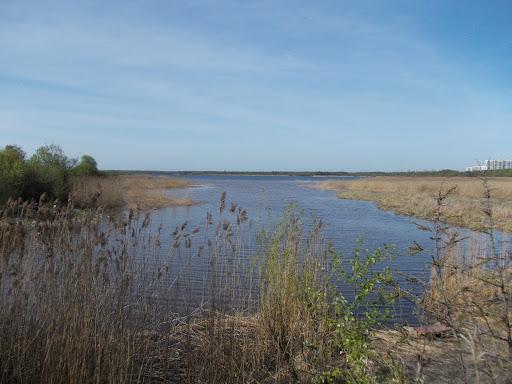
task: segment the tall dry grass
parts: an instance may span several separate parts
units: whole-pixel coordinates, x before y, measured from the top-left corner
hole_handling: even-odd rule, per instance
[[[496,231],[494,213],[493,180],[479,179],[482,192],[480,213],[484,218],[483,234],[465,237],[456,230],[443,224],[446,211],[445,204],[449,204],[451,195],[456,193],[457,189],[439,189],[436,201],[435,218],[429,226],[418,226],[423,230],[428,231],[433,242],[430,280],[426,282],[424,291],[417,301],[420,308],[424,311],[429,322],[439,322],[438,326],[422,330],[430,337],[426,338],[411,337],[411,334],[383,333],[379,336],[385,340],[384,347],[392,349],[409,371],[416,382],[455,383],[510,383],[512,379],[512,254],[510,248],[510,235],[499,235]],[[443,329],[441,339],[435,335]]]
[[[436,262],[429,285],[421,301],[421,307],[428,313],[430,318],[448,327],[449,331],[443,340],[409,340],[409,348],[415,348],[419,352],[420,360],[416,359],[416,367],[423,376],[436,377],[442,371],[446,376],[443,382],[460,383],[509,383],[512,376],[512,265],[508,251],[504,249],[497,255],[482,248],[482,239],[472,239],[471,244],[443,244],[444,249],[441,256]]]
[[[478,231],[486,227],[486,217],[483,212],[482,207],[485,202],[485,189],[480,178],[460,177],[447,178],[433,177],[393,177],[383,176],[351,180],[328,180],[315,186],[322,189],[336,190],[340,198],[375,201],[380,208],[398,213],[432,220],[436,217],[437,207],[436,201],[441,191],[453,190],[444,202],[442,209],[442,217],[445,222],[453,225],[467,227]],[[492,200],[495,229],[512,230],[512,178],[491,178],[487,181],[492,194]]]
[[[343,338],[331,299],[330,280],[326,267],[330,253],[319,223],[309,232],[305,232],[302,219],[289,210],[279,223],[260,232],[260,246],[252,257],[243,256],[244,236],[250,227],[246,211],[234,204],[227,208],[224,194],[217,214],[208,214],[203,225],[192,228],[186,221],[169,234],[152,221],[150,213],[130,210],[121,216],[102,217],[101,211],[89,210],[77,216],[72,205],[63,207],[43,199],[38,203],[10,202],[0,210],[0,365],[0,383],[148,383],[152,382],[201,383],[329,382],[378,383],[389,371],[380,372],[372,356],[363,354],[366,332],[358,336],[359,343],[354,360],[349,345],[342,348],[334,340]],[[202,276],[194,275],[190,266],[203,260],[207,268]],[[199,304],[194,297],[194,292],[203,292]],[[346,313],[352,323],[356,319]]]
[[[157,208],[165,206],[189,206],[199,203],[191,199],[188,195],[180,197],[171,194],[169,190],[178,189],[184,189],[190,187],[190,183],[186,180],[161,176],[139,175],[117,175],[119,176],[89,177],[77,177],[73,179],[71,187],[70,197],[77,207],[86,208],[100,208],[111,209],[125,206],[136,209],[140,208],[144,209],[153,208]]]

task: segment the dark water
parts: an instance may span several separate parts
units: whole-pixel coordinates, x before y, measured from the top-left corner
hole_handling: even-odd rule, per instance
[[[188,228],[204,228],[207,212],[213,213],[213,222],[219,215],[219,203],[221,194],[226,191],[226,212],[233,202],[246,210],[251,224],[247,226],[242,257],[249,257],[255,245],[253,236],[259,224],[276,222],[286,208],[292,204],[303,214],[306,229],[311,228],[315,219],[322,219],[325,238],[332,243],[336,250],[349,258],[360,241],[364,241],[364,247],[373,250],[385,244],[393,244],[396,248],[397,258],[385,264],[401,274],[402,283],[407,282],[403,275],[416,277],[424,280],[428,279],[433,246],[432,234],[419,229],[415,223],[429,226],[428,222],[379,210],[372,202],[338,199],[335,192],[315,189],[308,187],[312,183],[321,182],[324,178],[314,177],[263,176],[192,176],[187,178],[196,186],[185,190],[170,190],[169,194],[179,196],[188,195],[191,199],[203,201],[201,205],[160,209],[153,214],[154,229],[167,234],[186,221]],[[201,305],[201,299],[204,295],[206,276],[211,267],[202,256],[196,254],[198,245],[194,244],[187,252],[180,247],[173,251],[173,258],[180,262],[174,266],[183,281],[175,280],[175,283],[188,287],[188,291],[182,294],[194,305]],[[407,321],[415,321],[414,306],[406,302],[401,302],[396,310],[398,317]],[[411,257],[408,249],[414,241],[425,249]],[[459,230],[464,235],[477,238],[483,236],[469,231]],[[172,250],[172,239],[168,236],[168,248]]]

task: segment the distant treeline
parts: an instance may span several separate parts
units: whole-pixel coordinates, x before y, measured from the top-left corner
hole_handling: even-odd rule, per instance
[[[124,170],[126,171],[115,170],[103,171],[108,174],[142,174],[165,175],[192,176],[206,175],[247,176],[253,175],[258,176],[314,176],[337,177],[358,177],[389,176],[431,177],[454,177],[461,176],[476,177],[480,176],[499,177],[512,177],[512,170],[479,171],[471,172],[460,171],[448,169],[442,170],[408,171],[396,172],[383,172],[379,171],[365,172],[355,172],[337,171],[333,172],[323,171],[152,171]]]
[[[0,153],[0,204],[11,198],[15,199],[20,198],[26,200],[39,199],[42,194],[46,194],[51,199],[67,200],[70,189],[72,177],[98,175],[97,164],[93,157],[86,155],[82,156],[80,160],[68,158],[60,147],[55,145],[42,146],[28,159],[22,148],[16,145],[7,145]]]

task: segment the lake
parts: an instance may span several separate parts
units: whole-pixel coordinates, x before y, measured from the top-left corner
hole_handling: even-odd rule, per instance
[[[166,193],[178,196],[188,195],[195,200],[200,200],[202,204],[189,207],[170,207],[157,210],[152,215],[152,230],[165,234],[178,230],[183,223],[187,223],[187,228],[200,230],[214,236],[214,228],[205,229],[207,214],[211,213],[213,222],[218,219],[220,196],[226,191],[226,212],[233,202],[247,211],[249,225],[243,235],[241,258],[248,258],[255,253],[258,245],[254,238],[255,231],[264,224],[268,226],[276,222],[282,215],[285,209],[293,205],[303,216],[306,230],[312,228],[314,220],[322,219],[325,237],[337,251],[350,258],[354,249],[363,240],[364,247],[372,250],[389,243],[396,246],[397,258],[384,264],[401,273],[398,277],[402,284],[407,284],[410,276],[426,281],[430,273],[430,265],[433,248],[432,234],[417,227],[416,223],[427,226],[432,224],[425,221],[380,210],[371,202],[338,199],[335,192],[311,188],[312,184],[325,179],[320,177],[264,176],[190,176],[186,178],[195,186],[185,190],[170,190]],[[188,287],[183,294],[189,306],[201,306],[204,295],[206,276],[210,267],[205,258],[198,251],[199,244],[195,241],[188,251],[172,245],[172,236],[163,236],[162,249],[168,249],[167,253],[172,252],[174,273],[176,277],[172,282],[177,287]],[[410,322],[415,322],[414,306],[404,301],[399,303],[395,309],[397,318]],[[425,250],[410,256],[409,248],[415,242]],[[462,235],[482,239],[483,235],[466,230],[458,229]],[[420,286],[408,287],[417,291]],[[241,260],[242,265],[248,261]]]

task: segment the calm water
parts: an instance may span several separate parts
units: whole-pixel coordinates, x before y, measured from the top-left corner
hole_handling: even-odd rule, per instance
[[[375,249],[385,244],[394,244],[400,257],[386,264],[402,273],[424,279],[428,277],[433,244],[429,233],[418,229],[415,222],[428,226],[428,222],[379,210],[373,202],[368,202],[338,199],[335,192],[309,188],[308,185],[324,180],[317,177],[260,176],[191,176],[186,178],[196,186],[187,190],[171,190],[169,194],[180,196],[187,194],[193,199],[203,201],[201,205],[188,207],[165,208],[155,212],[153,216],[154,231],[159,227],[160,233],[171,233],[175,227],[188,221],[188,228],[204,228],[207,212],[213,213],[213,222],[219,214],[219,202],[222,192],[226,192],[226,211],[233,202],[245,209],[251,222],[245,241],[246,245],[242,254],[249,257],[255,244],[252,240],[257,223],[275,222],[282,214],[285,208],[293,204],[303,213],[307,229],[315,219],[322,219],[325,237],[340,252],[349,258],[361,238],[366,248]],[[184,293],[189,301],[199,305],[203,294],[204,284],[209,266],[205,259],[195,255],[198,246],[193,245],[186,258],[182,250],[177,250],[173,257],[180,261],[177,269],[181,277],[183,286],[189,287],[188,291]],[[397,310],[399,316],[408,321],[414,321],[413,306],[402,302]],[[426,250],[412,256],[408,255],[408,248],[414,241],[418,243]],[[481,236],[467,231],[461,231],[464,235]],[[180,285],[179,279],[174,282]]]

